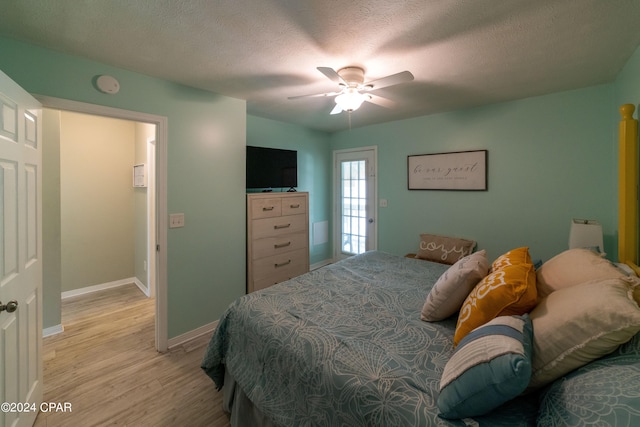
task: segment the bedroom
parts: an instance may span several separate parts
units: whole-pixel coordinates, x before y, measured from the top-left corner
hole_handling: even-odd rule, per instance
[[[333,134],[247,114],[245,101],[201,91],[115,67],[6,38],[0,38],[0,69],[32,93],[160,115],[169,118],[168,177],[168,212],[185,212],[189,227],[168,234],[167,274],[168,288],[168,338],[178,337],[217,320],[229,303],[244,292],[244,224],[243,151],[245,143],[258,139],[266,145],[295,144],[320,167],[300,176],[300,189],[311,192],[312,223],[330,219],[331,150],[378,144],[379,197],[388,199],[390,207],[379,209],[379,249],[398,254],[414,251],[421,231],[434,231],[474,238],[493,255],[526,241],[536,258],[546,259],[565,248],[571,217],[597,218],[604,226],[606,252],[616,257],[616,147],[617,107],[623,103],[637,104],[640,97],[640,52],[636,51],[614,80],[596,86],[360,128]],[[459,194],[406,191],[406,155],[470,149],[489,149],[489,192]],[[98,74],[116,74],[124,89],[117,98],[105,96],[94,89],[90,81]],[[311,264],[322,262],[332,256],[329,246],[312,247]],[[45,319],[50,314],[45,300]]]

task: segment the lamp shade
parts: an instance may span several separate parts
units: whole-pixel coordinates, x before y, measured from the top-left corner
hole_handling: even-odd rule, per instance
[[[594,220],[572,219],[569,240],[569,248],[584,248],[593,250],[603,255],[604,255],[602,224]]]
[[[342,110],[347,112],[357,110],[365,100],[365,95],[360,93],[354,88],[348,88],[347,91],[336,97],[335,100],[336,104],[340,106]]]

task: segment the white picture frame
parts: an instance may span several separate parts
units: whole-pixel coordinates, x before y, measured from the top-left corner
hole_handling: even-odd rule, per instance
[[[468,151],[415,155],[408,156],[408,190],[447,190],[470,191],[487,191],[488,187],[487,176],[487,160],[488,154],[487,150]]]

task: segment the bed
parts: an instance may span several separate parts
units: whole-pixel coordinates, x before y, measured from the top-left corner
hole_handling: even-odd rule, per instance
[[[367,252],[258,292],[247,295],[234,302],[224,314],[204,356],[202,367],[224,393],[225,407],[231,412],[231,425],[270,425],[429,426],[433,425],[450,426],[481,425],[505,426],[560,425],[559,419],[640,421],[640,339],[637,335],[596,363],[581,367],[581,374],[574,371],[542,388],[525,391],[484,415],[451,419],[444,418],[438,406],[441,378],[454,350],[453,340],[458,320],[456,315],[434,322],[422,321],[420,315],[426,297],[440,277],[453,266],[378,252]],[[607,389],[602,389],[602,377],[607,379]]]
[[[619,266],[585,248],[566,251],[534,267],[525,248],[517,248],[483,264],[482,278],[467,273],[463,288],[452,277],[458,278],[459,264],[482,255],[483,251],[459,253],[459,260],[446,259],[458,251],[449,251],[441,258],[428,260],[396,256],[381,252],[366,252],[236,300],[223,315],[205,353],[201,366],[224,394],[224,404],[233,426],[633,426],[640,425],[640,273],[638,266],[637,153],[638,136],[633,104],[621,106],[618,247]],[[495,277],[508,274],[525,275],[506,280],[508,291],[492,299]],[[443,286],[455,281],[453,289]],[[441,244],[432,242],[425,249]]]
[[[228,387],[227,381],[233,381],[235,389],[243,392],[274,425],[389,425],[435,425],[443,422],[437,418],[435,390],[452,348],[455,319],[434,323],[421,322],[419,315],[429,287],[451,266],[376,252],[368,252],[239,299],[225,313],[209,346],[203,366],[219,387]],[[528,425],[522,412],[511,407],[492,415],[493,425]],[[529,421],[534,418],[535,407],[529,406]]]

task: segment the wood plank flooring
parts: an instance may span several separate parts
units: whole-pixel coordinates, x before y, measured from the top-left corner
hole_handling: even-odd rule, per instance
[[[222,409],[222,393],[218,393],[213,382],[199,367],[209,336],[197,339],[162,354],[156,352],[154,344],[155,328],[155,301],[145,297],[134,284],[63,300],[62,313],[64,332],[44,339],[44,402],[70,402],[72,412],[39,413],[35,427],[80,426],[200,426],[229,427],[229,416]]]

